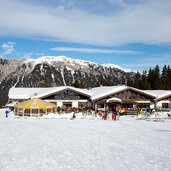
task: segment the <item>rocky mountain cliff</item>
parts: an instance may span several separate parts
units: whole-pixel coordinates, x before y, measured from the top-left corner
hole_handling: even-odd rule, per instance
[[[73,86],[77,87],[84,88],[94,87],[102,85],[112,85],[125,84],[128,78],[133,77],[135,73],[129,70],[123,69],[116,65],[106,64],[102,65],[86,61],[75,59],[68,58],[64,56],[45,56],[37,59],[32,59],[24,58],[20,60],[16,60],[0,59],[0,105],[4,104],[8,99],[8,92],[10,88],[14,86],[17,87],[41,87],[60,86],[64,85]]]

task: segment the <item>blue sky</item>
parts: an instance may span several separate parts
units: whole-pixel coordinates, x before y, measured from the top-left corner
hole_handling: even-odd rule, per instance
[[[0,0],[0,58],[17,59],[24,57],[38,58],[38,57],[46,55],[54,55],[52,56],[64,55],[73,58],[86,60],[102,64],[105,63],[113,63],[128,68],[141,71],[153,67],[157,64],[162,67],[165,63],[171,65],[171,1],[169,0],[161,1],[163,0],[92,0],[88,1],[72,0],[4,0]]]

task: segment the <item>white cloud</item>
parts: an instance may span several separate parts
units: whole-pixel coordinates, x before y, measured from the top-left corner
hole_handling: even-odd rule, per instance
[[[48,39],[58,41],[62,41],[82,43],[88,44],[105,45],[113,46],[130,43],[149,43],[154,44],[171,42],[171,1],[169,0],[150,0],[143,3],[138,3],[130,5],[125,3],[121,9],[110,11],[110,15],[103,12],[102,14],[96,13],[91,13],[85,9],[73,6],[73,7],[69,9],[62,5],[54,7],[50,6],[36,6],[29,4],[21,3],[21,1],[11,0],[6,0],[0,3],[0,35],[10,35]],[[117,0],[110,0],[117,3],[121,3],[123,1]]]
[[[136,64],[122,64],[122,66],[127,67],[149,67],[147,68],[152,67],[152,68],[155,67],[156,65],[160,65],[158,66],[163,67],[165,65],[171,65],[171,56],[169,55],[163,55],[159,56],[154,56],[147,58],[142,59],[142,58],[139,60],[137,60]]]
[[[75,52],[90,53],[99,53],[103,54],[101,53],[106,54],[138,54],[142,52],[130,50],[113,50],[105,49],[89,48],[78,48],[62,47],[53,47],[55,48],[51,48],[49,49],[55,51],[59,51],[68,52],[66,51],[71,52]]]
[[[11,42],[6,42],[8,43],[3,43],[1,46],[1,48],[3,49],[3,53],[2,51],[1,56],[8,55],[14,52],[15,50],[14,45],[17,43]]]

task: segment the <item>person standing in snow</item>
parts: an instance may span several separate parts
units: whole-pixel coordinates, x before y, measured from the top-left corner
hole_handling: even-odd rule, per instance
[[[105,111],[102,117],[102,119],[107,120],[107,115],[106,111]]]
[[[6,119],[8,116],[9,111],[7,109],[5,112]]]
[[[116,114],[113,112],[112,114],[112,118],[115,122],[117,119]]]
[[[150,110],[148,106],[147,105],[146,112],[150,112]]]
[[[92,110],[92,118],[95,119],[96,118],[96,114],[95,110]]]
[[[146,111],[147,112],[145,112],[147,117],[150,117],[150,109],[147,105]]]
[[[120,120],[120,114],[118,113],[116,113],[116,119],[119,120]]]
[[[77,118],[76,117],[75,113],[74,111],[72,118],[73,119]]]
[[[137,117],[138,117],[140,110],[139,106],[137,109]]]
[[[60,114],[60,106],[58,106],[57,109],[58,114]]]

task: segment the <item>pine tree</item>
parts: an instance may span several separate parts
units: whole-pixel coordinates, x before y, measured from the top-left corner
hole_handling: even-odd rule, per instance
[[[85,85],[83,81],[79,80],[75,80],[74,84],[73,85],[74,87],[79,88],[86,88],[87,85],[86,84]]]
[[[134,79],[133,78],[129,78],[127,81],[127,86],[134,87]]]
[[[147,71],[143,71],[143,73],[141,74],[137,72],[134,77],[133,79],[128,79],[127,84],[129,86],[131,86],[139,89],[150,90],[157,90],[162,89],[171,90],[171,70],[169,65],[167,66],[165,65],[162,70],[162,72],[160,75],[160,70],[159,65],[155,65],[157,66],[153,69],[150,68],[148,72]]]
[[[73,85],[74,87],[79,88],[80,88],[80,81],[79,80],[75,80],[74,84]]]
[[[161,76],[161,79],[162,89],[166,89],[165,90],[167,89],[167,83],[168,79],[167,76],[168,78],[167,73],[167,67],[168,66],[164,65]]]
[[[167,86],[168,84],[167,89],[167,90],[171,90],[171,69],[169,65],[168,64],[167,71]]]
[[[138,71],[135,75],[134,82],[134,86],[135,88],[139,88],[140,90],[141,86],[141,75]]]
[[[144,71],[143,72],[143,73],[141,77],[141,89],[146,90],[150,90],[151,88],[150,83],[148,81],[148,75],[146,70]]]
[[[148,81],[152,90],[155,90],[160,89],[161,84],[160,75],[160,70],[158,65],[155,65],[157,66],[153,69],[150,68],[148,76]]]

